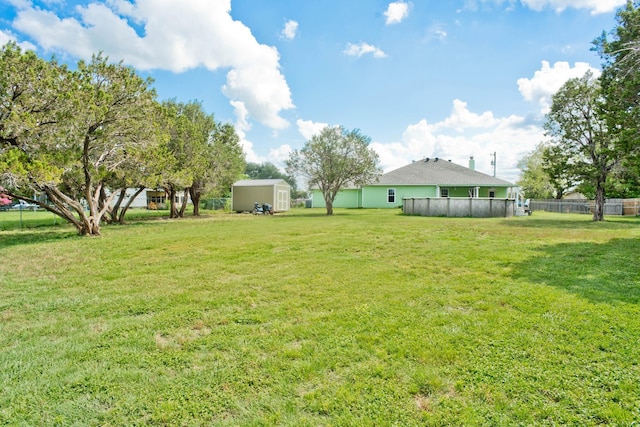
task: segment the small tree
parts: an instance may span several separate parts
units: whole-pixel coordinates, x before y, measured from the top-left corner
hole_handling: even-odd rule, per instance
[[[286,163],[286,172],[291,175],[299,175],[306,178],[309,188],[318,188],[322,193],[325,200],[327,215],[333,215],[333,203],[339,191],[347,184],[361,186],[373,182],[381,172],[378,166],[378,155],[373,149],[369,148],[370,138],[363,135],[357,130],[347,131],[340,125],[339,127],[325,127],[320,134],[313,136],[311,140],[307,141],[302,149],[293,151]]]
[[[250,179],[281,179],[286,181],[290,185],[291,189],[290,195],[293,200],[298,197],[300,193],[298,190],[295,178],[282,172],[271,162],[265,162],[261,164],[250,162],[246,164],[245,173]]]
[[[554,197],[554,188],[549,176],[543,168],[543,156],[545,148],[543,144],[539,144],[536,149],[527,154],[519,161],[518,166],[522,171],[522,175],[517,183],[524,193],[527,198],[536,199],[549,199]]]
[[[568,190],[574,188],[579,179],[576,175],[576,172],[572,166],[571,159],[569,155],[559,146],[551,145],[543,147],[542,156],[542,169],[548,178],[549,182],[553,189],[556,199],[560,200]]]
[[[218,197],[223,194],[228,193],[233,183],[241,174],[245,167],[244,154],[234,127],[229,124],[223,124],[217,123],[214,131],[209,137],[209,141],[205,148],[204,159],[204,167],[197,173],[189,190],[190,196],[194,205],[194,216],[199,215],[199,206],[202,195],[206,193]]]

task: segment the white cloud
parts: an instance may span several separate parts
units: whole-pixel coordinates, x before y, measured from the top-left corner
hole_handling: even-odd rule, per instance
[[[298,119],[296,122],[298,129],[299,133],[304,137],[306,141],[310,140],[313,136],[319,134],[325,127],[329,126],[327,123],[315,122],[309,120],[305,121],[305,120]]]
[[[494,127],[499,124],[499,120],[494,118],[493,113],[488,111],[481,114],[474,113],[468,110],[466,102],[457,99],[453,101],[453,108],[450,116],[443,121],[434,125],[434,130],[447,129],[452,129],[461,132],[469,128],[477,129]]]
[[[553,8],[559,13],[568,8],[583,9],[590,10],[592,14],[596,14],[612,12],[626,3],[626,0],[521,0],[521,3],[536,11],[540,11],[547,7]]]
[[[437,39],[442,40],[446,39],[447,35],[447,32],[441,29],[435,29],[433,32],[434,35]]]
[[[376,47],[363,42],[356,44],[348,43],[344,53],[349,56],[355,56],[360,57],[366,54],[372,54],[376,58],[383,58],[387,56],[382,50]]]
[[[6,44],[10,42],[17,42],[17,38],[14,34],[9,31],[4,31],[0,30],[0,46],[4,46]],[[34,50],[36,49],[34,45],[28,42],[22,42],[17,44],[21,49],[26,50]]]
[[[536,71],[532,79],[522,78],[517,80],[519,90],[525,100],[539,104],[541,113],[545,114],[549,111],[552,101],[552,97],[562,86],[566,81],[572,78],[582,77],[587,71],[591,71],[595,76],[600,76],[600,70],[592,67],[587,63],[581,62],[576,62],[572,68],[568,62],[562,61],[557,62],[552,66],[546,61],[542,61],[542,66],[540,70]]]
[[[291,145],[285,144],[278,147],[270,150],[268,155],[269,161],[278,167],[279,169],[284,170],[286,160],[288,160],[289,156],[292,151]]]
[[[295,38],[297,31],[299,25],[297,21],[290,20],[285,23],[285,25],[281,33],[281,37],[285,39],[291,40]]]
[[[386,25],[396,24],[399,23],[409,15],[409,11],[410,3],[407,3],[401,0],[393,2],[388,5],[387,10],[383,13],[386,17]]]
[[[408,126],[402,136],[402,141],[387,143],[374,142],[370,145],[380,155],[382,169],[389,171],[426,157],[438,157],[467,167],[469,157],[474,156],[477,170],[488,174],[492,174],[490,153],[497,152],[497,176],[514,183],[520,174],[516,164],[525,154],[533,149],[543,139],[543,130],[538,126],[526,124],[524,118],[517,116],[497,118],[491,112],[475,113],[469,110],[466,103],[455,99],[451,114],[441,122],[430,124],[424,119],[415,124]]]
[[[161,2],[153,0],[109,0],[102,4],[95,3],[76,7],[77,17],[62,18],[52,12],[33,7],[27,2],[13,0],[19,8],[13,27],[34,39],[44,50],[67,53],[72,56],[88,59],[94,52],[103,51],[113,59],[121,59],[139,69],[163,69],[180,72],[203,66],[212,71],[230,69],[223,91],[230,100],[244,102],[246,115],[241,119],[246,121],[248,116],[274,129],[282,129],[290,124],[279,115],[284,110],[294,108],[289,87],[281,71],[279,53],[275,48],[259,43],[243,23],[232,19],[230,0],[168,0]]]

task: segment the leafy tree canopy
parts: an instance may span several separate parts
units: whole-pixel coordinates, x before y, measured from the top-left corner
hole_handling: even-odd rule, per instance
[[[382,171],[378,166],[378,154],[369,147],[370,138],[362,134],[357,130],[347,131],[340,125],[339,127],[326,127],[319,133],[306,142],[303,148],[292,152],[287,162],[286,170],[291,176],[300,175],[306,180],[310,189],[317,188],[322,192],[326,203],[327,215],[333,215],[333,203],[339,191],[347,185],[358,187],[375,181]]]
[[[600,113],[603,100],[600,82],[589,71],[582,78],[569,79],[553,97],[551,110],[548,114],[545,128],[550,145],[545,152],[545,170],[550,171],[556,169],[576,178],[578,182],[592,185],[595,189],[595,198],[594,221],[602,221],[604,216],[605,184],[612,171],[617,164],[620,154],[616,144],[616,140],[608,131],[607,124]]]

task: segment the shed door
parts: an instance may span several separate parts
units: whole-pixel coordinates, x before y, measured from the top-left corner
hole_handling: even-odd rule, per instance
[[[278,188],[277,193],[277,201],[276,206],[277,204],[276,210],[279,211],[287,211],[288,209],[288,191],[286,190],[279,190]]]

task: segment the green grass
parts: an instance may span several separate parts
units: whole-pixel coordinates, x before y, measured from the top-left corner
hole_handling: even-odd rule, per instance
[[[609,218],[605,223],[593,223],[588,216],[556,215],[537,212],[531,217],[504,219],[434,218],[402,216],[395,210],[337,210],[333,218],[316,209],[302,209],[272,217],[218,213],[198,220],[132,219],[130,225],[104,227],[102,238],[79,238],[68,225],[0,232],[0,425],[154,425],[285,426],[566,425],[629,425],[640,419],[640,269],[636,266],[640,244],[640,221],[635,218]]]

